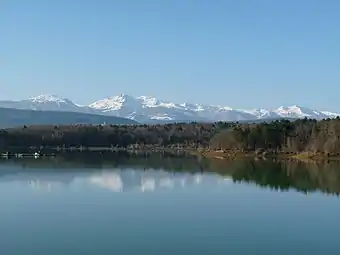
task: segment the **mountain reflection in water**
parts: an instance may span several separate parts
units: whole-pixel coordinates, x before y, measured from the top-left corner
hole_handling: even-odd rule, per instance
[[[67,186],[78,180],[86,180],[89,184],[107,189],[114,192],[125,192],[129,191],[142,192],[185,188],[189,186],[210,185],[217,185],[229,183],[229,181],[255,184],[259,186],[282,191],[292,189],[305,193],[317,191],[337,195],[340,191],[340,164],[336,162],[305,163],[293,161],[268,161],[236,160],[230,161],[198,159],[194,157],[174,157],[155,154],[147,157],[108,154],[99,156],[94,155],[66,154],[53,158],[4,160],[0,161],[0,184],[6,182],[16,182],[29,185],[34,189],[40,189],[51,191],[61,186]]]

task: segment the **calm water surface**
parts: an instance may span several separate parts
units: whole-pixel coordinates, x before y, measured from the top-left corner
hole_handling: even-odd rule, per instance
[[[0,162],[0,244],[1,254],[155,254],[328,254],[338,254],[340,224],[340,203],[336,194],[340,189],[340,169],[334,165],[325,167],[272,163],[246,162],[221,163],[201,162],[191,159],[158,159],[121,159],[110,162],[97,159],[93,162],[73,159],[4,161]]]

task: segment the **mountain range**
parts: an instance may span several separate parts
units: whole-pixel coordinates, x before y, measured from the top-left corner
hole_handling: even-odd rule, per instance
[[[5,108],[12,108],[25,110],[46,111],[72,112],[121,117],[137,121],[143,123],[148,123],[152,122],[157,123],[189,121],[200,121],[204,122],[219,121],[239,121],[268,119],[287,118],[302,118],[306,117],[315,119],[334,118],[340,115],[340,113],[316,110],[296,105],[290,106],[281,106],[275,109],[235,109],[226,106],[208,105],[193,103],[175,103],[148,96],[143,96],[135,97],[124,94],[118,96],[114,96],[99,100],[88,105],[79,105],[68,99],[55,95],[50,95],[45,94],[22,100],[13,101],[7,100],[0,101],[0,107]]]
[[[113,116],[109,116],[96,114],[92,114],[77,112],[64,111],[35,110],[6,108],[0,108],[0,128],[22,127],[26,125],[61,125],[84,124],[91,124],[95,125],[102,124],[125,124],[129,125],[134,124],[139,124],[136,121],[129,119]]]

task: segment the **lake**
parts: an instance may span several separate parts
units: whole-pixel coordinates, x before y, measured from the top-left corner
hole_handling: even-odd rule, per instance
[[[340,165],[336,163],[308,164],[289,162],[253,161],[210,161],[202,159],[156,155],[147,157],[109,156],[91,156],[68,155],[49,159],[34,159],[0,160],[0,244],[1,254],[50,254],[127,254],[272,254],[336,254],[339,241],[338,232],[340,228],[340,202],[338,196],[340,189]]]

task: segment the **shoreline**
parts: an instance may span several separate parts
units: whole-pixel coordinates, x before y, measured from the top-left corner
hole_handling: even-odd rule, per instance
[[[83,147],[70,147],[69,148],[55,147],[36,148],[32,147],[19,147],[9,148],[0,152],[1,157],[11,156],[17,157],[18,155],[21,157],[34,156],[55,156],[56,154],[73,152],[82,153],[97,152],[102,153],[106,153],[110,152],[115,153],[124,152],[122,153],[137,154],[164,153],[168,153],[176,155],[185,154],[193,156],[206,158],[209,159],[230,160],[241,159],[247,159],[251,158],[255,159],[293,159],[301,161],[305,161],[340,160],[340,155],[326,155],[322,153],[312,153],[308,152],[294,153],[271,153],[267,151],[252,151],[244,152],[232,150],[210,150],[204,149],[182,148],[140,148],[106,147]]]
[[[320,153],[314,153],[304,152],[291,154],[283,153],[265,153],[259,154],[253,151],[247,152],[224,151],[198,151],[193,154],[197,155],[210,159],[218,159],[222,160],[254,158],[255,159],[293,159],[301,161],[306,161],[311,160],[315,161],[330,160],[340,160],[340,155],[338,156],[331,155],[327,155]]]

